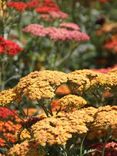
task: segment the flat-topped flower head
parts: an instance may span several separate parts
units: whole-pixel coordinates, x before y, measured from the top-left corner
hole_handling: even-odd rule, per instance
[[[116,121],[117,115],[117,106],[105,106],[103,107],[99,107],[95,117],[95,119],[90,128],[90,130],[89,137],[87,138],[91,139],[107,136],[109,132],[111,136],[112,135],[113,138],[117,138],[117,119]]]
[[[35,142],[26,140],[24,142],[20,143],[18,143],[15,145],[9,150],[7,155],[10,156],[14,156],[12,155],[19,156],[44,156],[45,155],[44,151],[42,152],[43,151],[40,152],[39,148]]]
[[[99,73],[96,72],[91,70],[85,69],[83,70],[77,70],[68,74],[68,78],[69,86],[72,92],[73,93],[77,94],[82,93],[82,92],[87,90],[95,83],[95,79],[98,75]]]
[[[90,148],[94,150],[93,155],[94,156],[100,155],[101,152],[102,154],[103,148],[105,148],[105,152],[104,152],[106,156],[116,156],[117,154],[117,142],[113,141],[109,142],[103,143],[97,143],[96,145],[96,143],[91,146]]]
[[[17,98],[18,99],[16,94],[14,90],[14,88],[12,89],[4,90],[0,92],[0,105],[4,106],[5,105],[9,104],[15,101],[16,100],[17,102]]]
[[[68,26],[67,23],[65,28],[65,24],[63,28],[62,26],[60,27],[45,27],[41,25],[37,24],[33,24],[26,26],[23,30],[23,31],[31,34],[35,36],[42,37],[47,37],[51,39],[51,40],[58,41],[77,41],[75,42],[85,41],[89,40],[89,36],[85,33],[80,31],[79,30],[77,25],[77,29],[75,24],[74,26],[74,30],[72,25],[72,29],[69,29],[67,28],[71,26],[68,22]]]
[[[18,95],[19,94],[25,96],[31,100],[34,101],[34,100],[49,99],[53,98],[55,95],[55,91],[58,86],[62,84],[67,82],[67,78],[66,74],[62,72],[54,71],[44,70],[46,71],[42,71],[38,72],[38,71],[30,73],[29,75],[22,78],[16,87],[16,91]]]
[[[87,103],[88,102],[84,99],[82,97],[70,94],[68,95],[67,95],[62,98],[58,100],[58,103],[62,111],[66,111],[67,112],[79,109],[86,105]]]
[[[73,23],[64,23],[66,22],[62,23],[61,22],[60,27],[69,29],[74,30],[80,30],[80,28],[77,24]]]
[[[0,54],[6,54],[12,56],[13,56],[17,54],[23,50],[18,44],[10,40],[7,40],[2,37],[0,37]]]
[[[23,12],[26,8],[27,6],[25,2],[19,2],[21,1],[17,2],[11,1],[12,2],[8,2],[7,5],[9,8],[13,8],[20,12]]]

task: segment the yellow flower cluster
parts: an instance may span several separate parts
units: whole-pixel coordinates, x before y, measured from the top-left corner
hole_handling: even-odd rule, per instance
[[[70,138],[72,138],[73,134],[81,135],[82,134],[86,134],[88,131],[88,135],[87,139],[93,139],[102,137],[107,136],[111,129],[111,134],[113,138],[117,138],[117,119],[116,121],[117,115],[117,106],[102,106],[104,107],[97,108],[91,107],[83,108],[79,110],[74,110],[76,111],[65,113],[67,112],[60,112],[60,114],[52,116],[53,117],[45,118],[32,126],[32,130],[34,137],[35,143],[36,141],[39,145],[46,146],[47,144],[51,145],[56,144],[65,145]]]
[[[26,141],[23,142],[19,144],[14,145],[9,151],[7,154],[7,156],[44,156],[45,155],[42,151],[41,153],[38,147],[35,142],[30,142],[26,140]]]
[[[22,134],[16,134],[16,136],[20,135],[20,139],[23,140],[32,138],[31,137],[29,131],[26,129],[25,129],[20,133]]]
[[[113,73],[108,73],[110,74],[103,74],[99,75],[96,79],[96,85],[99,85],[103,87],[103,86],[112,88],[117,87],[117,76],[116,78],[117,74]]]
[[[55,97],[57,88],[63,84],[67,84],[68,86],[71,90],[71,94],[80,94],[80,95],[88,90],[91,90],[99,88],[99,87],[107,89],[107,88],[110,89],[117,88],[117,73],[116,71],[112,71],[106,74],[98,73],[94,71],[90,70],[86,69],[88,70],[77,70],[73,72],[67,74],[62,72],[56,71],[51,71],[47,70],[41,71],[37,71],[33,72],[26,76],[21,79],[20,79],[19,83],[15,86],[15,88],[7,90],[0,92],[0,104],[4,105],[12,102],[17,100],[17,99],[21,100],[23,96],[26,96],[29,100],[33,101],[37,101],[45,99],[51,99]]]
[[[112,135],[113,138],[117,138],[117,106],[107,106],[103,107],[100,107],[98,108],[98,112],[96,113],[94,121],[90,128],[90,132],[88,137],[89,139],[93,139],[99,137],[107,136],[108,134]]]
[[[66,82],[67,80],[66,74],[61,72],[56,71],[52,71],[46,70],[47,71],[42,71],[38,72],[38,71],[30,73],[28,76],[26,76],[20,80],[20,81],[16,87],[16,90],[17,94],[23,95],[27,97],[31,100],[49,99],[53,98],[55,94],[55,92],[54,94],[56,88],[61,84]]]
[[[47,144],[51,145],[56,144],[65,145],[68,139],[72,138],[72,135],[75,134],[83,134],[87,133],[88,130],[87,125],[88,123],[93,122],[94,118],[93,117],[97,111],[95,108],[91,107],[86,110],[85,109],[77,110],[76,111],[67,113],[63,112],[57,115],[47,118],[44,119],[38,122],[32,126],[32,129],[35,141],[39,144],[43,146],[44,146]]]
[[[59,100],[58,101],[58,102],[60,106],[61,110],[67,111],[67,112],[76,109],[74,108],[79,109],[81,108],[87,104],[87,101],[84,99],[82,97],[70,94],[65,96]]]
[[[88,133],[88,135],[87,139],[93,139],[105,136],[107,135],[111,127],[111,134],[113,138],[117,138],[117,119],[116,121],[117,115],[117,106],[105,106],[97,108],[91,107],[83,108],[69,112],[62,111],[57,114],[53,112],[53,116],[49,117],[45,117],[33,124],[31,128],[33,138],[28,137],[28,140],[24,141],[23,143],[14,145],[10,150],[8,153],[8,156],[16,155],[17,156],[25,156],[38,155],[41,154],[37,152],[37,148],[39,145],[43,146],[50,145],[54,145],[56,144],[61,145],[65,145],[70,138],[72,138],[73,134],[82,135]],[[24,135],[28,133],[25,129],[21,136],[25,139],[27,139]],[[30,144],[31,140],[34,140],[35,144]],[[32,147],[35,145],[37,147]]]
[[[86,69],[88,70],[77,70],[73,72],[66,74],[62,72],[55,71],[51,71],[47,70],[38,72],[38,71],[30,73],[30,74],[22,78],[16,86],[12,89],[10,89],[0,92],[0,104],[3,105],[16,101],[21,100],[23,96],[26,96],[29,100],[33,101],[37,101],[45,99],[52,99],[55,97],[57,89],[62,85],[67,85],[71,90],[61,98],[57,100],[60,110],[53,112],[48,108],[45,112],[50,113],[49,115],[47,114],[48,117],[39,115],[39,119],[34,123],[32,123],[30,127],[31,137],[26,128],[24,129],[20,136],[20,141],[24,141],[23,142],[15,145],[9,150],[7,155],[10,156],[16,155],[17,156],[43,156],[46,154],[40,150],[41,147],[45,148],[46,145],[54,145],[56,144],[61,145],[65,145],[69,139],[73,137],[74,134],[79,136],[82,135],[87,134],[87,139],[94,139],[98,137],[104,137],[110,133],[113,138],[117,138],[117,106],[102,106],[98,108],[89,107],[86,100],[82,97],[78,95],[91,90],[99,88],[99,87],[110,90],[113,89],[117,89],[117,70],[112,70],[106,74],[98,73],[94,71]]]
[[[0,92],[0,105],[5,106],[3,105],[8,104],[14,102],[16,99],[17,101],[17,96],[14,90],[14,88],[12,89],[5,90]]]
[[[71,88],[72,93],[79,94],[77,93],[82,93],[83,91],[88,89],[92,86],[92,82],[94,83],[95,78],[99,75],[101,74],[94,72],[96,71],[88,70],[76,70],[76,71],[69,73],[68,76],[69,87]]]

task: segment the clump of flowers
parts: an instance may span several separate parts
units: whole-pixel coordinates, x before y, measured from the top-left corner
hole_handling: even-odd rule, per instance
[[[63,23],[63,26],[61,23],[60,27],[56,28],[58,27],[45,27],[41,25],[37,24],[31,24],[24,28],[23,31],[31,34],[35,36],[42,37],[48,37],[53,40],[56,41],[72,41],[72,40],[77,42],[81,41],[85,41],[89,40],[89,36],[85,33],[80,31],[79,28],[79,26],[75,24],[67,23]]]
[[[105,152],[105,155],[108,156],[116,156],[117,154],[117,143],[113,141],[112,142],[108,142],[104,144],[105,143],[94,144],[91,148],[95,150],[97,150],[91,155],[96,156],[98,155],[101,156],[101,154],[104,148]]]
[[[108,33],[113,31],[113,30],[117,28],[117,23],[104,23],[101,28],[97,30],[97,35],[102,35],[104,33]]]
[[[102,139],[110,134],[112,140],[115,140],[117,137],[117,121],[115,120],[117,116],[117,106],[114,104],[105,106],[102,100],[96,107],[94,102],[88,100],[86,95],[92,95],[101,87],[100,93],[101,91],[103,94],[103,88],[108,88],[110,92],[113,91],[113,93],[116,92],[117,84],[117,79],[115,78],[117,74],[116,70],[109,71],[105,74],[90,70],[86,70],[78,70],[67,74],[63,72],[46,70],[42,71],[37,71],[33,72],[26,76],[22,78],[16,86],[10,92],[6,90],[0,93],[1,105],[6,105],[12,102],[16,102],[16,99],[20,98],[18,105],[22,102],[24,97],[38,106],[43,110],[41,114],[39,114],[29,117],[23,119],[20,123],[22,131],[16,134],[15,134],[18,144],[12,145],[14,146],[7,151],[7,155],[22,155],[24,156],[31,153],[39,156],[41,148],[43,149],[45,154],[47,151],[47,149],[51,148],[55,145],[67,148],[73,138],[77,138],[74,143],[78,144],[80,146],[77,142],[79,137],[81,142],[84,136],[87,141],[93,141],[98,138],[98,139]],[[62,94],[58,94],[57,90],[62,85],[66,85],[70,89],[68,93]],[[7,101],[3,100],[8,96],[5,96],[13,93],[15,93],[14,97]],[[54,100],[57,100],[58,108],[53,110],[52,105]],[[34,147],[31,142],[35,142],[35,148],[31,148]],[[0,144],[3,144],[2,139]]]
[[[112,137],[113,138],[115,138],[116,140],[117,136],[117,121],[115,119],[117,116],[117,106],[106,106],[104,107],[99,107],[98,111],[95,117],[95,119],[90,128],[89,139],[91,139],[97,137],[102,137],[107,136],[108,132],[109,134],[109,129]]]
[[[104,46],[104,48],[108,49],[109,51],[113,51],[115,54],[117,51],[117,35],[113,35],[110,41],[107,41]]]
[[[17,11],[22,12],[26,9],[27,5],[26,6],[25,2],[18,2],[10,1],[12,2],[8,2],[7,5],[9,8],[15,8]]]
[[[15,100],[16,100],[17,95],[16,94],[14,90],[15,89],[7,89],[9,90],[4,90],[0,92],[0,105],[2,105],[2,106],[6,103],[11,103]],[[18,99],[19,99],[19,98],[18,97]]]
[[[41,16],[43,19],[47,19],[50,20],[59,18],[62,19],[66,19],[68,16],[69,15],[61,11],[57,4],[51,0],[44,0],[43,4],[37,8],[36,7],[36,12],[41,14]]]
[[[82,97],[70,94],[68,95],[67,95],[62,98],[58,100],[59,105],[61,110],[68,111],[66,112],[71,111],[77,109],[79,109],[83,107],[87,104],[87,101],[84,99]]]
[[[41,15],[39,16],[45,20],[52,20],[60,18],[61,19],[66,19],[68,16],[69,15],[61,11],[58,5],[52,0],[42,0],[44,1],[36,0],[31,0],[26,2],[15,1],[11,1],[7,3],[7,6],[10,8],[12,8],[20,12],[24,12],[25,10],[34,9],[36,9],[34,10]]]
[[[111,0],[99,0],[100,3],[106,3],[110,1]]]
[[[23,50],[18,44],[10,40],[7,40],[0,36],[0,54],[5,54],[13,56],[17,54]]]
[[[110,72],[115,71],[117,70],[117,65],[112,66],[114,67],[103,68],[97,69],[95,69],[93,70],[101,73],[106,73]]]
[[[109,88],[111,90],[110,91],[117,87],[116,70],[108,72],[109,73],[105,74],[90,70],[77,70],[73,72],[67,74],[62,72],[56,71],[45,70],[40,72],[36,71],[31,73],[20,80],[20,81],[14,88],[2,91],[1,93],[0,91],[0,102],[2,105],[10,103],[14,101],[19,101],[21,100],[23,96],[25,96],[30,99],[30,100],[35,101],[43,99],[53,99],[56,94],[56,92],[57,88],[63,84],[68,84],[69,87],[71,91],[71,93],[78,95],[85,92],[89,90],[95,90],[95,89],[97,86],[105,89]],[[6,99],[6,97],[10,97]]]
[[[1,135],[0,136],[0,148],[3,147],[9,147],[9,143],[12,144],[16,142],[17,140],[16,136],[16,132],[18,132],[19,131],[21,127],[20,120],[18,117],[18,113],[17,115],[16,111],[8,109],[9,108],[4,107],[0,107],[0,134],[3,134]]]
[[[31,155],[38,156],[44,156],[45,155],[44,151],[40,150],[39,146],[37,146],[37,143],[33,141],[27,141],[27,140],[23,142],[15,145],[11,148],[8,154],[8,156],[14,156],[12,155],[21,156],[26,156],[24,155],[33,156]]]

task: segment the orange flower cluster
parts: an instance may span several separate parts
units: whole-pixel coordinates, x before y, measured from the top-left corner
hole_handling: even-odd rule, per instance
[[[10,150],[7,155],[10,156],[14,156],[12,155],[19,156],[45,156],[45,155],[44,151],[41,150],[34,141],[27,141],[27,140],[19,144],[14,145]]]
[[[117,35],[113,35],[111,39],[112,40],[107,41],[104,46],[104,47],[110,51],[114,51],[112,52],[117,53]]]
[[[93,94],[95,90],[101,89],[103,94],[103,88],[106,92],[108,90],[116,94],[117,86],[117,69],[113,69],[106,73],[101,73],[86,69],[84,70],[77,70],[73,72],[67,74],[62,72],[56,71],[52,71],[46,70],[38,72],[39,71],[33,72],[21,79],[17,85],[12,89],[0,92],[0,101],[1,105],[10,103],[16,101],[18,98],[23,101],[23,96],[25,96],[30,100],[35,102],[39,102],[39,106],[42,108],[46,115],[41,115],[33,116],[24,120],[22,124],[23,131],[20,133],[20,137],[18,137],[18,133],[15,133],[15,137],[21,139],[17,141],[19,144],[14,145],[8,152],[9,156],[13,155],[20,156],[40,155],[41,150],[40,147],[44,149],[48,146],[56,145],[66,146],[69,140],[74,136],[83,136],[87,134],[86,140],[93,140],[97,138],[101,138],[106,137],[109,133],[113,139],[117,139],[117,120],[115,120],[117,117],[117,105],[109,106],[111,105],[103,106],[93,107],[95,103],[91,103],[92,107],[88,105],[88,101],[86,101],[84,96],[87,92]],[[11,131],[17,128],[13,127],[18,125],[14,125],[10,122],[6,122],[4,123],[12,126],[10,128],[8,125],[7,131]],[[53,98],[56,103],[56,95],[57,97],[57,109],[51,109],[53,106]],[[61,86],[66,88],[65,93],[60,90]],[[11,139],[8,132],[7,132],[6,136]],[[8,101],[5,98],[5,97],[9,96]],[[43,150],[42,155],[46,154]],[[3,130],[4,128],[0,128]]]
[[[16,142],[16,135],[15,137],[16,132],[18,132],[21,127],[20,123],[20,119],[18,118],[17,113],[8,109],[9,108],[0,107],[0,110],[2,110],[2,114],[1,112],[0,117],[1,115],[0,120],[0,147],[4,147],[8,146],[9,143],[12,144]]]
[[[31,129],[33,136],[33,138],[28,137],[28,140],[25,141],[20,144],[15,145],[9,150],[8,154],[11,155],[15,154],[16,156],[23,155],[21,156],[26,156],[29,151],[31,151],[30,148],[32,149],[32,152],[35,152],[35,156],[37,155],[36,151],[38,146],[40,145],[45,147],[46,145],[50,145],[50,146],[55,144],[62,145],[66,145],[67,142],[74,134],[79,135],[83,135],[87,133],[88,133],[87,138],[91,140],[96,138],[100,138],[106,136],[109,130],[113,138],[117,138],[117,121],[113,119],[117,118],[117,106],[102,106],[104,107],[97,108],[91,107],[83,108],[79,110],[76,110],[72,112],[59,112],[59,114],[54,114],[54,115],[50,117],[46,117],[32,125]],[[33,144],[29,144],[33,141],[34,143],[35,141],[35,148],[33,148]],[[31,147],[29,147],[29,145],[31,145]]]
[[[86,69],[88,70],[77,70],[73,72],[67,74],[62,72],[56,71],[52,71],[46,70],[38,72],[39,71],[33,72],[31,73],[20,80],[20,81],[14,88],[0,92],[0,103],[1,105],[5,105],[13,102],[20,101],[21,101],[22,97],[24,96],[28,98],[29,100],[34,101],[38,101],[46,99],[51,99],[55,97],[57,88],[63,84],[67,84],[70,89],[71,94],[76,94],[81,95],[85,92],[89,91],[90,90],[92,91],[98,88],[103,88],[104,90],[108,88],[110,90],[116,89],[117,87],[117,78],[116,80],[117,73],[117,69],[113,70],[115,71],[113,72],[110,71],[105,74],[90,70]]]

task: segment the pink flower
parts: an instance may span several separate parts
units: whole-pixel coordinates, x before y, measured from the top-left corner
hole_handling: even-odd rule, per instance
[[[80,30],[80,28],[77,24],[73,23],[62,23],[61,22],[60,27],[69,29],[74,30]]]
[[[101,156],[102,155],[101,151],[102,153],[103,148],[105,148],[105,156],[117,156],[117,143],[112,141],[113,142],[109,142],[105,144],[102,143],[96,144],[93,145],[92,148],[97,150],[94,154],[93,156],[97,156],[97,155]]]
[[[81,32],[78,30],[69,30],[65,28],[49,27],[47,27],[47,28],[37,24],[32,24],[23,29],[24,32],[28,32],[32,34],[33,35],[41,37],[45,37],[45,36],[50,38],[51,39],[55,41],[60,41],[58,40],[65,41],[72,40],[80,42],[78,41],[84,41],[89,40],[89,36],[85,33]]]
[[[46,32],[44,27],[42,25],[36,24],[31,24],[29,25],[22,30],[25,32],[26,32],[30,33],[35,36],[44,37],[46,36]]]
[[[93,69],[94,71],[102,73],[107,73],[112,70],[117,69],[117,65],[112,66],[114,67],[103,68],[97,69]]]

